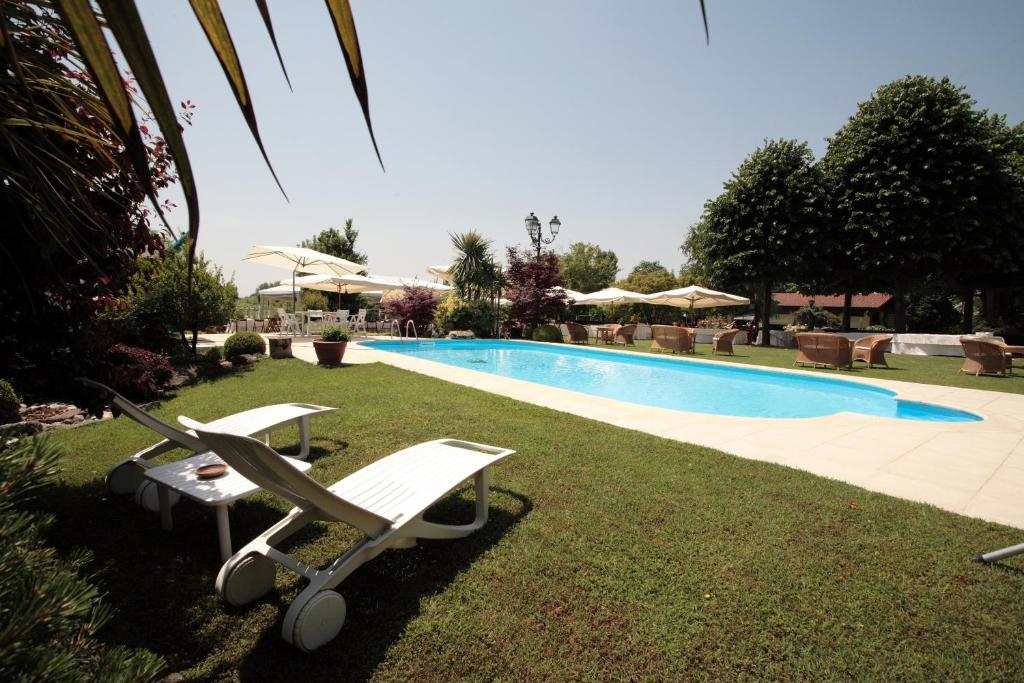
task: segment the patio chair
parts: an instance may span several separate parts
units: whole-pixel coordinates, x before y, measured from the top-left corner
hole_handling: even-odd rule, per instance
[[[154,485],[144,479],[144,471],[155,466],[150,460],[177,448],[183,448],[193,454],[200,454],[211,450],[192,429],[185,431],[159,420],[125,397],[103,384],[86,378],[78,378],[79,382],[102,393],[119,410],[135,422],[163,436],[163,440],[113,465],[105,476],[106,484],[112,493],[120,495],[135,493],[136,502],[152,512],[159,508]],[[336,410],[336,408],[302,403],[283,403],[255,408],[217,419],[202,426],[243,435],[266,435],[267,440],[272,431],[295,424],[299,426],[300,450],[294,457],[302,461],[309,455],[309,417]]]
[[[199,436],[244,477],[296,505],[286,516],[231,556],[222,566],[216,580],[216,590],[233,607],[252,603],[274,588],[276,563],[310,580],[284,613],[282,638],[307,653],[333,640],[346,620],[345,598],[333,590],[356,569],[388,548],[412,548],[418,539],[452,539],[464,537],[483,527],[487,520],[490,466],[515,452],[511,450],[449,438],[422,443],[382,458],[326,488],[289,465],[274,450],[253,438],[199,429]],[[279,544],[314,522],[339,522],[363,532],[364,537],[323,569],[316,569],[277,549]],[[475,480],[476,516],[472,523],[458,526],[424,521],[424,512],[471,476]]]
[[[733,346],[734,339],[740,330],[735,329],[718,332],[714,335],[712,342],[712,354],[723,353],[734,355]]]
[[[977,376],[981,374],[989,374],[1008,375],[1012,374],[1012,355],[1006,351],[1003,344],[995,340],[970,337],[961,337],[960,342],[962,346],[965,358],[964,363],[959,372],[973,373]]]
[[[879,365],[889,368],[885,356],[885,352],[892,340],[894,336],[882,334],[884,335],[870,335],[862,337],[854,341],[852,353],[852,361],[859,361],[866,362],[869,368]]]
[[[279,326],[279,333],[284,334],[301,334],[301,328],[296,315],[287,312],[282,308],[278,308]]]
[[[834,369],[852,369],[852,342],[848,339],[839,335],[824,333],[799,333],[795,335],[798,347],[798,353],[794,365],[812,365],[812,367],[830,367]]]
[[[306,312],[306,326],[305,333],[308,335],[318,334],[322,332],[325,327],[324,311],[317,309],[308,309]]]
[[[633,337],[636,332],[636,324],[628,324],[630,325],[621,326],[615,330],[614,343],[625,345],[634,345],[634,341]]]
[[[674,353],[694,353],[693,336],[688,329],[669,325],[651,325],[652,334],[651,349],[660,351],[668,350]]]
[[[367,328],[366,321],[367,309],[359,309],[357,314],[349,316],[349,326],[352,330],[352,331],[357,333],[361,330],[364,335],[367,334]]]
[[[569,333],[570,343],[587,344],[589,343],[589,334],[587,329],[585,326],[575,322],[565,322],[566,326]]]

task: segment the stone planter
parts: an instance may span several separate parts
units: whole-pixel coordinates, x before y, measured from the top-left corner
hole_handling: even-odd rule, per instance
[[[270,357],[276,359],[293,357],[291,346],[292,344],[292,337],[269,337],[269,351]]]
[[[339,342],[314,340],[313,345],[318,360],[318,364],[329,365],[340,365],[347,346],[347,342]]]

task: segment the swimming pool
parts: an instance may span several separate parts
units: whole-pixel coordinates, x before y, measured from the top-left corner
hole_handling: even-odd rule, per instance
[[[980,421],[979,415],[937,405],[900,400],[892,390],[808,373],[788,373],[724,363],[705,363],[641,353],[609,353],[599,350],[555,344],[538,344],[497,340],[449,340],[409,341],[390,340],[363,342],[365,346],[469,369],[633,403],[693,412],[748,417],[797,418],[818,417],[847,412],[903,419],[954,422]]]

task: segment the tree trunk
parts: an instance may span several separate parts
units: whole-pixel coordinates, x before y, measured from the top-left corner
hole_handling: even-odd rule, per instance
[[[842,321],[842,331],[849,332],[851,328],[851,316],[852,296],[852,292],[848,291],[844,293]]]
[[[772,299],[772,283],[766,281],[762,283],[762,299],[761,303],[762,323],[762,340],[760,346],[767,347],[771,345],[770,334],[770,323]]]
[[[906,333],[906,307],[905,294],[902,287],[895,287],[893,293],[894,317],[895,315],[894,328],[896,333]]]
[[[974,304],[974,290],[969,288],[964,290],[962,294],[963,310],[963,315],[961,329],[963,334],[970,334],[973,330]]]

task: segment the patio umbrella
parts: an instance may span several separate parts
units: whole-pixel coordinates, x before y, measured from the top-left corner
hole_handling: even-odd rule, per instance
[[[450,271],[453,265],[452,262],[448,264],[427,266],[424,271],[436,278],[452,284],[453,280]]]
[[[552,291],[559,291],[564,293],[568,299],[574,301],[583,297],[588,296],[580,292],[559,286],[556,286],[551,288]]]
[[[648,295],[645,302],[660,305],[669,305],[684,308],[688,308],[691,313],[696,308],[710,308],[726,306],[749,305],[751,300],[744,297],[712,290],[695,285],[687,287],[655,293]]]
[[[613,287],[611,287],[588,294],[584,294],[577,298],[574,297],[573,305],[627,304],[640,303],[649,303],[647,295]]]
[[[309,249],[299,247],[254,245],[248,254],[242,259],[249,261],[291,270],[293,277],[293,312],[295,308],[295,279],[298,272],[326,275],[345,275],[356,274],[366,269],[364,265]]]

